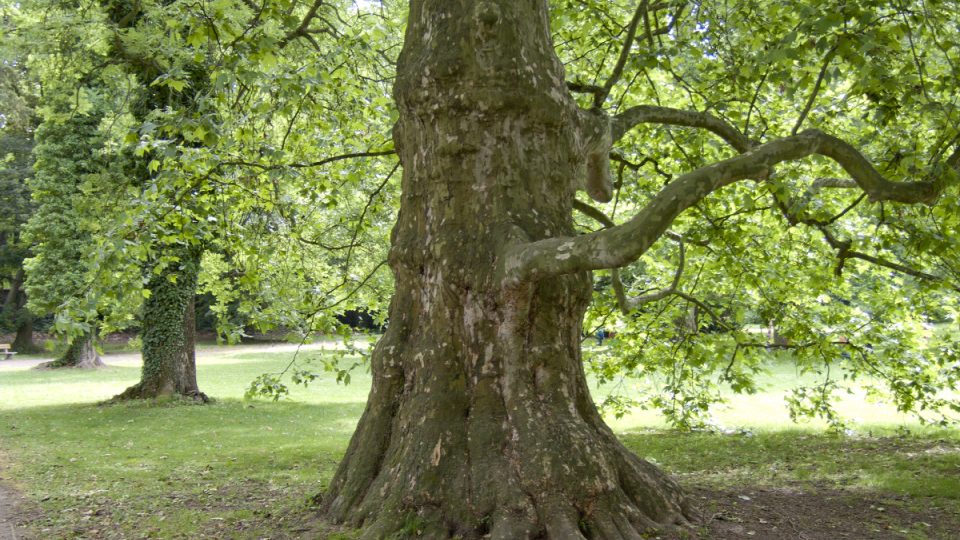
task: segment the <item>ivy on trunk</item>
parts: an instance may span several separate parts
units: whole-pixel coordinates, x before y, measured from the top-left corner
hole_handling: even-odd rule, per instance
[[[207,402],[209,398],[198,389],[195,362],[195,295],[202,251],[196,247],[170,248],[172,258],[158,273],[150,270],[151,276],[146,287],[150,294],[144,304],[142,322],[142,347],[143,365],[141,381],[114,398],[114,401],[179,396]]]

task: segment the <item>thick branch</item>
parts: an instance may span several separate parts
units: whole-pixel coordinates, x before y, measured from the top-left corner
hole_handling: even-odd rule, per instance
[[[602,87],[595,85],[568,81],[566,84],[569,91],[576,93],[591,94],[596,94],[603,91]]]
[[[611,128],[614,142],[621,139],[629,130],[641,123],[651,123],[707,129],[720,137],[741,153],[746,152],[755,145],[736,128],[728,123],[710,114],[693,111],[646,105],[631,108],[613,117]]]
[[[619,267],[641,256],[660,237],[679,214],[720,188],[744,179],[765,179],[778,163],[805,158],[814,154],[830,157],[840,165],[874,201],[888,200],[906,203],[933,203],[946,183],[939,177],[928,181],[893,182],[881,176],[858,151],[843,141],[818,130],[808,130],[798,135],[784,138],[754,148],[748,152],[687,173],[669,184],[629,221],[621,225],[575,238],[552,238],[511,247],[499,263],[502,277],[509,279],[535,279],[587,270]]]
[[[815,193],[824,188],[841,189],[853,189],[858,187],[857,183],[852,179],[836,178],[818,178],[811,184],[810,191],[811,193]]]

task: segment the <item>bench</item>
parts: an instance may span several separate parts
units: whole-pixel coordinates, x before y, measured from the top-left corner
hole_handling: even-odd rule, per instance
[[[0,354],[4,354],[4,359],[9,359],[13,357],[17,353],[11,350],[11,345],[4,343],[0,343]]]

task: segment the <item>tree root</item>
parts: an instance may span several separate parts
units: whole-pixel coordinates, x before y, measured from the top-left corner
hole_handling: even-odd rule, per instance
[[[65,358],[61,358],[36,365],[31,369],[38,370],[48,370],[74,368],[77,369],[97,369],[107,367],[98,356],[94,361],[77,364],[72,362]]]
[[[164,388],[157,385],[140,382],[128,388],[121,393],[104,402],[104,404],[116,404],[122,402],[138,400],[177,399],[190,402],[197,404],[207,404],[212,402],[212,399],[202,392],[198,390],[189,391],[184,393],[172,392]]]

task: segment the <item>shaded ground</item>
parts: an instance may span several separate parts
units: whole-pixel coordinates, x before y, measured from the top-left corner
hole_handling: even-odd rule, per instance
[[[689,488],[704,514],[705,523],[696,530],[697,539],[836,540],[937,539],[952,540],[960,537],[960,516],[946,509],[928,505],[926,501],[886,495],[820,487],[752,489],[748,486],[739,490],[718,490],[696,487]],[[199,497],[195,494],[171,491],[168,502],[203,513],[214,507],[220,509],[248,510],[244,519],[227,520],[219,518],[207,519],[199,531],[199,538],[259,538],[282,539],[318,538],[354,538],[350,533],[338,533],[315,520],[315,512],[306,493],[300,494],[302,504],[280,512],[268,510],[278,495],[277,487],[246,481],[231,489]],[[137,536],[128,536],[116,527],[117,522],[139,518],[137,514],[103,496],[82,497],[70,511],[76,518],[70,537],[92,539],[158,538],[164,535],[145,527]],[[64,534],[63,529],[42,528],[43,516],[31,516],[40,523],[39,534]],[[14,539],[0,531],[0,540]],[[655,535],[651,538],[690,538]]]
[[[822,540],[846,539],[867,540],[922,538],[950,540],[960,538],[960,514],[932,505],[928,501],[875,493],[840,490],[827,487],[807,487],[751,489],[747,486],[737,491],[693,488],[692,493],[705,515],[706,521],[699,531],[701,539],[736,539],[740,538]]]

